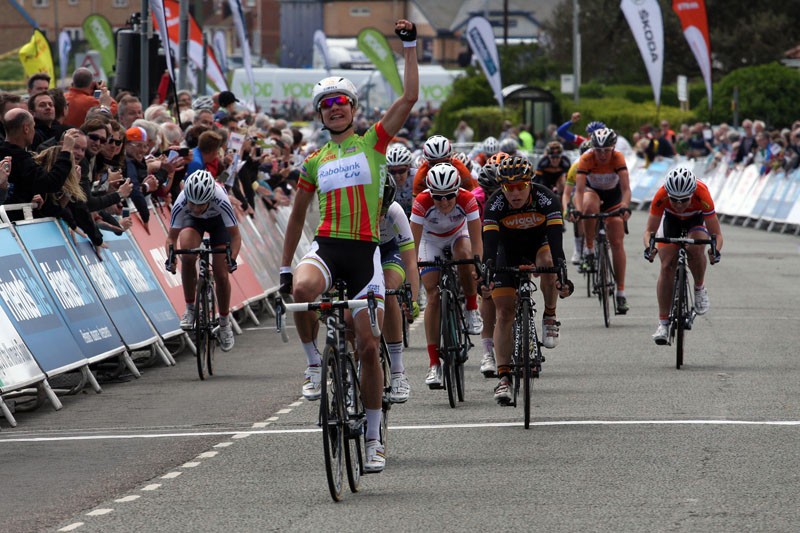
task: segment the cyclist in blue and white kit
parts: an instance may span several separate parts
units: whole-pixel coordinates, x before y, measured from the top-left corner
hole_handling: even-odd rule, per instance
[[[230,320],[230,301],[231,289],[228,272],[235,270],[236,258],[241,248],[241,238],[236,217],[228,196],[223,187],[217,184],[210,172],[201,169],[194,172],[185,181],[183,190],[178,196],[172,207],[170,226],[165,245],[168,255],[170,247],[180,240],[179,244],[176,248],[188,249],[200,247],[204,233],[210,234],[210,243],[212,247],[224,246],[230,241],[231,248],[232,268],[226,264],[226,257],[221,254],[214,254],[212,264],[219,314],[220,329],[218,336],[221,349],[227,352],[234,347],[234,337]],[[196,255],[181,255],[181,278],[186,305],[186,310],[181,319],[181,327],[185,329],[193,327],[194,321],[196,284],[197,280]],[[173,263],[166,266],[169,271],[175,273],[177,266]]]
[[[412,309],[402,310],[394,297],[385,301],[385,309],[383,333],[391,359],[391,387],[389,399],[392,403],[404,403],[409,399],[410,389],[403,362],[402,321],[400,312],[406,312],[411,320],[419,316],[419,306],[417,302],[419,283],[415,245],[409,222],[401,206],[395,199],[396,186],[392,177],[387,175],[379,224],[381,261],[386,289],[399,289],[406,279],[411,286],[412,300]]]

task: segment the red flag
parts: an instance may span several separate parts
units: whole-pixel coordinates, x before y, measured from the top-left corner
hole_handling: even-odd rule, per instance
[[[698,63],[706,85],[709,109],[711,107],[712,97],[710,41],[708,31],[707,17],[704,0],[673,0],[672,8],[679,18],[687,41]]]

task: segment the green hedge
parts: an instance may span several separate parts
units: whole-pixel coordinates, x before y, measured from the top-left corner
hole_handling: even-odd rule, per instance
[[[658,113],[654,102],[634,103],[626,99],[616,97],[594,98],[581,98],[580,102],[576,105],[568,95],[560,99],[560,104],[566,115],[564,121],[568,120],[571,113],[577,111],[581,113],[583,119],[571,129],[574,133],[582,132],[590,121],[603,121],[610,127],[617,131],[630,140],[634,132],[638,131],[643,124],[657,124],[660,120],[667,119],[675,130],[683,121],[690,124],[698,120],[694,112],[682,112],[678,107],[662,105]]]

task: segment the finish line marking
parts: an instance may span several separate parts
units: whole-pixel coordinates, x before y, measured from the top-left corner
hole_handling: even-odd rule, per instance
[[[319,428],[282,429],[238,431],[194,432],[117,435],[94,435],[51,437],[27,437],[0,439],[0,444],[26,442],[24,443],[77,441],[176,438],[220,436],[242,435],[240,436],[312,433],[321,432]],[[588,421],[565,421],[531,422],[530,426],[539,427],[562,426],[612,426],[655,425],[712,425],[745,426],[782,426],[795,427],[800,426],[800,420],[770,421],[724,420],[674,420]],[[390,427],[391,431],[404,430],[457,429],[511,427],[521,427],[523,422],[510,422],[506,423],[478,423],[394,426]]]

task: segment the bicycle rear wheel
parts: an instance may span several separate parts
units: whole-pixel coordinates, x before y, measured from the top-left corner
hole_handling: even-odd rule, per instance
[[[600,242],[598,245],[598,259],[599,263],[598,274],[598,282],[599,294],[603,311],[604,323],[605,327],[609,328],[611,317],[610,312],[609,291],[613,290],[613,286],[609,287],[610,262],[608,248],[606,242]]]
[[[391,391],[391,360],[387,344],[381,335],[380,342],[380,355],[384,378],[384,385],[382,401],[382,408],[381,437],[381,441],[384,446],[385,453],[388,454],[388,413],[391,408],[392,404],[389,399],[389,395]]]
[[[205,380],[210,375],[208,367],[210,345],[213,341],[211,334],[211,324],[209,317],[208,303],[206,297],[207,292],[205,279],[200,279],[197,286],[195,302],[195,320],[194,327],[196,351],[196,358],[198,373],[201,380]]]
[[[459,402],[464,402],[464,394],[465,390],[464,381],[464,364],[467,358],[466,349],[467,351],[467,335],[465,332],[466,327],[462,317],[460,307],[452,310],[451,325],[451,337],[454,343],[451,352],[453,354],[454,368],[454,376],[456,387],[457,398]]]
[[[326,473],[330,494],[334,501],[341,501],[345,464],[344,458],[345,452],[344,441],[345,437],[344,418],[344,392],[342,388],[340,369],[336,351],[330,346],[326,346],[322,356],[321,388],[320,421],[322,431]]]
[[[686,268],[685,264],[679,264],[678,269],[676,274],[677,282],[676,288],[677,292],[676,306],[677,310],[675,317],[677,321],[676,326],[676,369],[680,369],[683,363],[684,357],[684,341],[686,321],[688,318],[688,306],[687,302],[688,294],[686,275]]]
[[[344,448],[348,482],[351,492],[359,492],[364,459],[363,453],[365,448],[364,441],[365,437],[364,433],[366,417],[360,394],[360,386],[356,366],[352,358],[347,356],[345,366],[345,372],[343,376],[343,385],[346,414],[345,420],[347,425],[345,434],[346,444]]]
[[[409,323],[404,310],[403,310],[401,306],[400,313],[401,311],[402,330],[402,334],[403,344],[405,348],[409,348]]]
[[[523,326],[520,337],[519,348],[521,357],[522,369],[524,420],[524,428],[528,429],[530,425],[531,404],[532,372],[530,342],[530,331],[533,326],[532,321],[531,310],[529,301],[523,301],[520,317],[520,322]]]
[[[448,400],[451,408],[455,408],[457,399],[456,394],[456,390],[454,366],[455,360],[452,349],[454,342],[451,336],[452,332],[451,325],[451,317],[450,306],[458,303],[452,300],[452,295],[448,289],[441,291],[440,300],[440,332],[439,353],[441,360],[444,385],[448,395]]]

